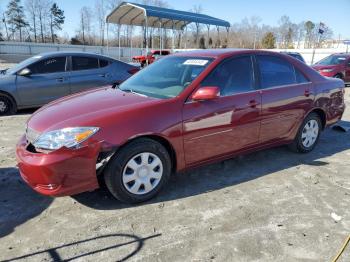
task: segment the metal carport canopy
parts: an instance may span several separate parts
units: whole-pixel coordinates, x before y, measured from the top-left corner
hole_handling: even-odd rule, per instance
[[[158,27],[161,22],[161,27],[167,29],[172,29],[181,30],[188,24],[193,22],[196,23],[225,27],[230,27],[230,23],[226,21],[206,15],[189,12],[170,9],[140,4],[136,3],[124,2],[117,7],[107,16],[106,21],[108,23],[153,27]]]

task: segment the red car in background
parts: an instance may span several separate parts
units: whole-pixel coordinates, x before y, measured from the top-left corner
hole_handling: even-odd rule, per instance
[[[222,49],[179,53],[159,60],[122,83],[118,88],[106,87],[60,99],[42,108],[32,115],[27,124],[26,134],[19,141],[16,152],[21,177],[37,192],[53,196],[65,196],[93,190],[99,187],[98,176],[102,176],[110,192],[119,200],[130,203],[142,202],[154,197],[166,183],[172,173],[254,151],[287,144],[295,151],[305,153],[313,150],[323,129],[341,119],[345,108],[344,99],[344,82],[338,79],[325,78],[303,63],[291,57],[273,52],[254,50],[238,50]]]
[[[321,60],[312,66],[314,69],[318,71],[321,75],[329,77],[333,77],[342,79],[345,83],[350,83],[350,54],[344,53],[340,53],[338,54],[334,54],[327,57]]]
[[[137,56],[132,57],[133,61],[141,64],[141,67],[144,67],[145,65],[153,63],[155,61],[161,57],[166,56],[170,54],[170,51],[168,50],[153,50],[149,52],[148,51],[147,55]]]

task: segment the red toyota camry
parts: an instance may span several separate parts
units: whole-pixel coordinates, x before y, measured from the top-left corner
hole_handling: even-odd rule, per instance
[[[55,101],[39,110],[28,120],[26,134],[20,139],[16,151],[19,169],[22,177],[34,190],[45,195],[60,196],[71,195],[99,188],[97,176],[103,176],[108,189],[119,200],[131,203],[142,202],[155,196],[167,182],[171,173],[261,149],[287,144],[295,151],[305,153],[313,150],[323,129],[341,119],[344,109],[344,82],[338,79],[325,78],[303,63],[286,55],[264,51],[223,49],[182,53],[163,58],[135,75],[119,86],[107,87],[74,95]]]

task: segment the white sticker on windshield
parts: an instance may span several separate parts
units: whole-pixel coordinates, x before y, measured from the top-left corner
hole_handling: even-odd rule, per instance
[[[192,65],[203,66],[207,64],[208,62],[208,60],[196,59],[191,59],[187,60],[182,64],[187,65]]]

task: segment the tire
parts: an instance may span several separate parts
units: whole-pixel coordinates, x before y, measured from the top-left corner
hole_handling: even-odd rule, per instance
[[[341,74],[337,74],[333,77],[335,78],[342,79],[343,81],[343,76]]]
[[[296,136],[292,144],[289,145],[290,149],[294,151],[294,152],[303,153],[308,153],[312,151],[315,147],[318,142],[320,134],[322,130],[322,125],[321,120],[318,114],[314,113],[310,113],[304,120],[300,127]],[[315,134],[316,130],[317,128],[317,134]],[[309,129],[310,131],[306,130]]]
[[[15,102],[13,98],[10,96],[6,94],[0,93],[0,116],[11,115],[15,114],[17,110],[17,107]]]
[[[119,200],[125,203],[133,204],[146,201],[156,196],[167,182],[171,173],[171,160],[169,154],[163,145],[151,139],[143,138],[131,142],[124,147],[111,158],[104,173],[105,184],[112,195]]]

